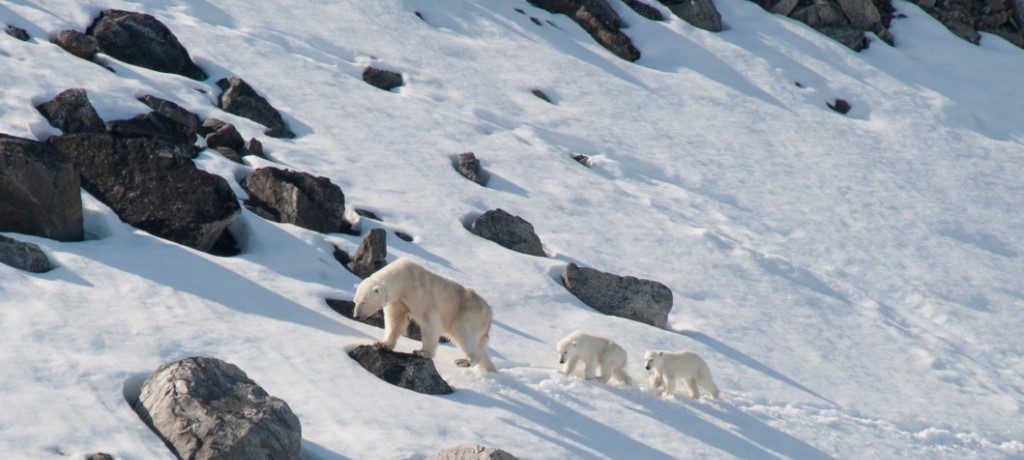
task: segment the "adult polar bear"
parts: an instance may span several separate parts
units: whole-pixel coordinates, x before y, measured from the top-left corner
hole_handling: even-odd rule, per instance
[[[393,349],[399,336],[405,332],[411,319],[416,321],[421,330],[422,348],[413,353],[423,357],[433,358],[442,334],[451,338],[468,358],[455,361],[461,367],[468,367],[475,364],[490,372],[497,371],[487,354],[487,346],[493,313],[491,307],[475,291],[449,279],[433,273],[407,258],[399,258],[363,280],[357,287],[354,299],[355,306],[353,314],[358,318],[366,318],[384,309],[385,337],[378,345],[388,349]]]
[[[602,383],[606,383],[613,376],[624,384],[630,384],[630,379],[624,370],[627,359],[626,351],[612,340],[575,330],[557,343],[557,349],[559,356],[559,363],[564,365],[562,373],[566,375],[572,374],[578,361],[583,361],[585,368],[585,379],[598,378]],[[600,375],[596,374],[596,369],[600,367]]]
[[[719,399],[719,390],[713,381],[709,367],[705,361],[696,353],[689,351],[672,352],[655,350],[646,351],[644,359],[645,363],[645,369],[653,372],[651,379],[652,386],[663,395],[670,395],[674,393],[676,379],[683,379],[689,391],[690,399],[697,399],[701,396],[698,385],[708,391],[713,399]]]

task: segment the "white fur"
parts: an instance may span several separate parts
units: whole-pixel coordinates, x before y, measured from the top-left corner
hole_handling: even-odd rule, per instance
[[[698,385],[708,391],[713,400],[719,398],[719,390],[713,381],[710,370],[706,362],[698,355],[690,351],[669,352],[665,351],[652,350],[646,352],[644,359],[646,369],[652,371],[651,384],[655,390],[664,395],[670,395],[674,393],[676,379],[683,379],[689,391],[690,399],[698,399],[700,395]]]
[[[365,318],[383,309],[385,320],[384,339],[377,344],[391,350],[400,335],[406,332],[410,319],[415,320],[420,328],[422,336],[422,348],[413,353],[433,359],[441,333],[451,338],[466,355],[466,359],[457,360],[456,364],[463,367],[479,364],[487,371],[496,371],[486,352],[492,318],[492,309],[475,291],[449,279],[433,273],[409,259],[401,258],[389,264],[361,282],[357,287],[354,299],[356,305],[353,313],[356,317]]]
[[[605,383],[613,376],[622,383],[629,384],[631,380],[624,370],[627,359],[626,351],[620,346],[611,340],[582,332],[577,330],[569,334],[557,344],[557,350],[559,354],[559,363],[563,364],[562,373],[568,375],[574,371],[577,363],[581,360],[585,366],[585,379],[591,379],[596,378]],[[596,373],[600,368],[600,374]]]

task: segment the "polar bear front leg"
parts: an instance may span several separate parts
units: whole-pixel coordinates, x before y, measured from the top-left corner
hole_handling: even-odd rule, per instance
[[[579,358],[576,356],[570,356],[564,364],[561,372],[565,375],[569,375],[573,373],[578,362]]]
[[[387,304],[383,309],[384,313],[385,330],[384,339],[376,344],[382,347],[389,350],[393,349],[397,341],[398,337],[406,331],[410,320],[408,307],[399,301],[394,301]]]
[[[662,392],[663,396],[673,395],[675,391],[676,383],[676,379],[663,375],[663,381],[665,382],[665,386]]]
[[[413,352],[415,355],[426,358],[433,358],[437,349],[442,329],[440,319],[435,316],[428,316],[420,325],[422,345],[421,349]]]
[[[585,361],[585,373],[584,378],[587,380],[591,380],[596,378],[596,373],[597,361],[596,357],[590,356]]]

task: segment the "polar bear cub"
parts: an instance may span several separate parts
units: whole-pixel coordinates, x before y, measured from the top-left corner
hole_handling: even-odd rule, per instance
[[[353,313],[357,318],[366,318],[383,309],[385,322],[384,338],[378,345],[390,350],[394,347],[399,336],[405,333],[411,319],[416,321],[421,330],[422,348],[413,353],[423,357],[433,358],[441,335],[449,336],[466,355],[465,359],[456,360],[457,366],[466,367],[476,364],[493,373],[496,369],[486,353],[493,313],[490,305],[473,290],[445,277],[435,274],[407,258],[399,258],[363,280],[356,288],[354,299],[355,307]]]
[[[689,351],[672,352],[655,350],[645,352],[645,370],[653,371],[650,382],[654,389],[664,395],[674,394],[676,379],[683,379],[689,391],[690,399],[698,399],[700,395],[698,385],[708,391],[713,399],[719,399],[719,390],[713,381],[710,370],[706,362],[696,353]]]
[[[557,350],[559,354],[559,363],[563,365],[562,373],[568,375],[572,373],[579,361],[583,361],[585,368],[585,379],[591,379],[596,378],[605,384],[613,376],[622,383],[629,384],[631,380],[624,370],[627,359],[626,351],[620,346],[611,340],[582,332],[577,330],[569,334],[557,344]],[[599,367],[601,374],[596,374]]]

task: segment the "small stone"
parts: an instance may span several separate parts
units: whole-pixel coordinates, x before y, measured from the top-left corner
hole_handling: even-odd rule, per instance
[[[404,81],[402,75],[398,73],[372,67],[367,67],[362,74],[363,81],[382,90],[389,91],[393,89],[404,85]]]
[[[581,154],[577,154],[572,157],[573,159],[582,165],[588,167],[590,167],[592,164],[589,156]]]
[[[548,103],[553,103],[552,101],[542,90],[538,89],[533,89],[531,90],[532,94]]]
[[[651,20],[658,21],[662,21],[665,19],[661,11],[654,7],[638,0],[624,0],[627,6],[639,15]]]
[[[241,164],[245,164],[242,160],[242,156],[235,150],[229,147],[223,146],[219,146],[214,149],[219,153],[219,154],[232,161]]]
[[[19,241],[0,235],[0,263],[22,270],[33,273],[44,273],[53,269],[45,253],[40,249],[38,245]]]
[[[205,139],[208,148],[226,147],[236,151],[244,150],[245,146],[244,139],[234,126],[228,123],[224,123],[215,132],[206,135]]]
[[[635,278],[630,276],[620,276],[569,263],[562,275],[563,285],[575,296],[585,304],[604,314],[626,318],[661,328],[665,327],[672,307],[673,297],[671,290],[660,282]]]
[[[63,30],[58,36],[55,42],[56,44],[70,53],[82,59],[91,60],[99,50],[97,42],[95,38],[74,30]]]
[[[294,138],[295,134],[289,129],[280,112],[271,105],[264,97],[260,95],[245,81],[236,77],[218,79],[217,86],[223,90],[219,98],[219,107],[229,113],[250,119],[267,127],[264,133],[270,137],[281,138]]]
[[[481,170],[480,163],[473,152],[467,152],[458,154],[456,166],[456,170],[464,177],[482,186],[486,186],[487,181]]]
[[[149,14],[109,9],[103,11],[88,29],[86,33],[96,39],[100,51],[114,58],[130,64],[161,72],[175,73],[200,81],[207,79],[206,73],[192,61],[187,51],[168,28],[161,22]]]
[[[407,242],[412,242],[414,238],[413,237],[413,236],[407,233],[400,231],[394,231],[395,235],[400,239]]]
[[[250,138],[245,144],[243,151],[243,155],[251,155],[256,156],[260,158],[265,158],[264,150],[263,146],[261,142],[255,138]]]
[[[25,29],[20,28],[10,25],[8,25],[5,30],[7,34],[19,40],[24,41],[29,41],[30,37]]]
[[[851,106],[846,100],[842,99],[837,99],[832,103],[826,103],[827,106],[834,111],[843,114],[847,114],[851,110]]]
[[[379,221],[384,222],[377,214],[372,211],[360,208],[356,208],[355,211],[359,216]]]

